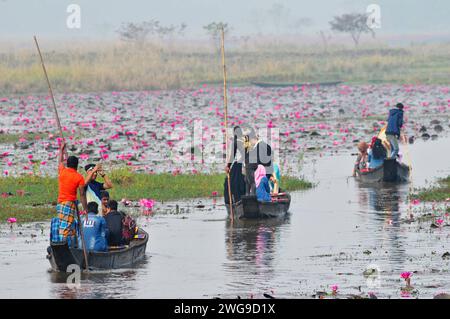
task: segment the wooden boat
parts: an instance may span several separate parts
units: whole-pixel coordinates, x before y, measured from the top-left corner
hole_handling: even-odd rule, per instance
[[[248,195],[242,196],[240,201],[233,204],[233,211],[235,219],[254,219],[273,218],[284,217],[287,213],[289,209],[291,200],[291,196],[287,193],[280,193],[277,197],[272,197],[273,201],[271,202],[262,202],[258,201],[255,195]],[[230,215],[230,205],[226,204],[228,214]]]
[[[328,81],[330,82],[326,82],[308,83],[309,82],[304,83],[300,83],[272,82],[252,82],[252,86],[253,85],[261,87],[283,87],[304,86],[334,86],[343,83],[342,81]]]
[[[366,182],[385,182],[398,183],[405,182],[409,181],[410,173],[410,167],[393,159],[385,159],[383,165],[373,170],[366,172],[356,171],[357,178],[361,181]]]
[[[145,251],[149,236],[144,230],[140,229],[138,234],[141,239],[133,239],[129,245],[122,249],[115,249],[104,252],[88,252],[88,261],[89,269],[94,270],[104,270],[124,268],[128,268],[143,260],[145,256]],[[69,248],[67,244],[51,243],[48,249],[48,253],[47,257],[53,270],[60,272],[66,272],[68,266],[74,264],[78,265],[81,269],[85,268],[83,249]]]

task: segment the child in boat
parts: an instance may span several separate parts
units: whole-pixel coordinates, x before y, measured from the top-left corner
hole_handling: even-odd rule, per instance
[[[88,210],[88,214],[87,219],[84,215],[81,219],[81,222],[83,231],[84,239],[85,244],[88,251],[107,251],[108,247],[106,239],[108,232],[107,225],[105,220],[102,216],[98,216],[98,204],[95,202],[89,202],[87,206]],[[82,239],[79,235],[79,247],[82,247]]]
[[[276,162],[274,165],[274,170],[269,182],[270,187],[272,195],[276,195],[280,192],[281,184],[281,175],[279,166]]]
[[[359,153],[353,169],[353,176],[356,176],[356,172],[357,170],[364,171],[368,169],[367,165],[368,161],[368,152],[367,152],[369,145],[365,142],[363,141],[358,144],[358,149]]]
[[[271,199],[269,181],[266,175],[266,170],[264,166],[259,164],[254,174],[255,178],[256,193],[257,199],[258,201],[269,202],[271,201]]]

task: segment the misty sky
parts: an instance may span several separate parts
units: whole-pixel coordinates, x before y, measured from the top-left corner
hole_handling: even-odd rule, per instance
[[[381,18],[382,28],[376,32],[380,35],[450,34],[450,0],[410,0],[406,1],[396,0],[238,0],[123,0],[0,0],[0,37],[4,39],[26,38],[36,34],[47,37],[61,37],[65,38],[82,37],[104,38],[116,37],[115,31],[122,22],[138,22],[146,20],[157,19],[163,24],[178,24],[184,21],[188,26],[185,33],[190,37],[199,37],[204,36],[203,26],[213,21],[227,21],[233,28],[233,34],[240,35],[260,33],[267,34],[288,33],[316,34],[318,30],[329,30],[328,21],[335,15],[350,12],[365,12],[367,6],[373,2],[381,6]],[[67,29],[66,24],[67,14],[66,9],[71,2],[81,5],[81,29]],[[276,2],[283,6],[281,23],[277,23],[270,12]]]

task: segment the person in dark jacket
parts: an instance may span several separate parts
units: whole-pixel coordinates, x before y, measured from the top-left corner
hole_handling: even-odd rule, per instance
[[[124,241],[122,237],[122,233],[123,221],[124,215],[118,211],[118,205],[117,201],[113,200],[109,200],[107,206],[107,213],[105,217],[106,222],[108,230],[108,235],[107,240],[109,246],[120,246],[124,244]]]
[[[258,139],[258,137],[253,129],[252,129],[247,137],[249,144],[246,148],[245,159],[245,170],[246,174],[245,178],[246,182],[246,194],[256,195],[255,175],[254,174],[259,165],[265,166],[267,178],[269,179],[273,173],[273,156],[271,146],[265,142]]]
[[[401,131],[403,124],[403,109],[404,107],[402,103],[397,103],[396,108],[389,110],[389,116],[387,121],[386,138],[391,143],[392,149],[390,158],[397,158],[399,150],[399,143],[398,141],[400,137]]]

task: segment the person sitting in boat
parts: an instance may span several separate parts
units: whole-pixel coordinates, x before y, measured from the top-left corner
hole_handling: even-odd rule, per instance
[[[383,145],[381,140],[379,138],[375,137],[372,140],[371,147],[369,148],[368,155],[368,166],[369,170],[373,170],[383,165],[384,161],[386,157],[386,150]]]
[[[64,162],[64,157],[66,145],[64,141],[60,147],[58,169],[58,175],[59,189],[56,210],[59,221],[55,224],[58,226],[58,233],[52,237],[54,242],[63,242],[67,241],[69,245],[71,245],[70,238],[76,235],[76,229],[74,223],[78,209],[77,190],[79,193],[83,209],[85,212],[87,209],[87,203],[85,191],[85,184],[83,176],[77,172],[79,159],[75,156],[68,156],[65,167]]]
[[[231,151],[225,168],[225,172],[230,175],[230,185],[233,203],[240,201],[241,197],[245,195],[246,189],[245,179],[242,173],[243,169],[243,162],[245,158],[245,152],[242,128],[236,125],[233,130],[233,138],[231,146]],[[224,186],[224,194],[225,204],[229,204],[228,182],[228,178],[226,176]]]
[[[109,199],[110,201],[110,196],[108,191],[104,190],[100,192],[101,206],[102,216],[106,216],[107,212],[107,206]]]
[[[273,173],[270,179],[269,183],[271,191],[271,192],[273,195],[277,195],[280,191],[281,187],[281,175],[279,166],[276,162],[273,167],[274,168]]]
[[[109,178],[104,171],[101,164],[94,165],[92,163],[85,166],[85,170],[87,174],[85,180],[86,197],[88,202],[95,201],[100,207],[101,203],[101,191],[108,189],[112,189],[113,185]],[[98,174],[104,179],[103,183],[98,182],[97,180]]]
[[[255,194],[256,190],[255,181],[255,172],[259,165],[263,165],[266,170],[267,179],[269,180],[273,172],[273,156],[271,146],[265,142],[259,139],[253,128],[249,133],[246,137],[247,142],[246,143],[245,169],[246,179],[246,194]]]
[[[108,230],[107,242],[109,246],[120,246],[124,245],[124,241],[122,236],[123,228],[123,224],[124,214],[118,211],[118,205],[117,201],[113,200],[109,200],[107,204],[107,213],[105,217],[106,222]]]
[[[271,196],[270,191],[269,180],[266,175],[266,170],[264,166],[259,164],[254,174],[255,178],[256,193],[257,199],[258,201],[269,202],[271,201]]]
[[[360,171],[364,171],[368,170],[367,164],[368,162],[368,155],[367,151],[369,146],[366,142],[362,141],[357,146],[359,153],[356,160],[353,171],[353,176],[356,176],[356,172],[359,170]]]
[[[84,237],[84,241],[86,245],[86,249],[89,251],[107,251],[108,249],[107,240],[106,240],[108,232],[107,224],[105,220],[102,216],[98,216],[98,204],[95,202],[89,202],[87,209],[88,213],[86,218],[84,215],[81,219],[82,228]],[[82,239],[79,235],[79,244],[78,242],[79,247],[82,247]]]

